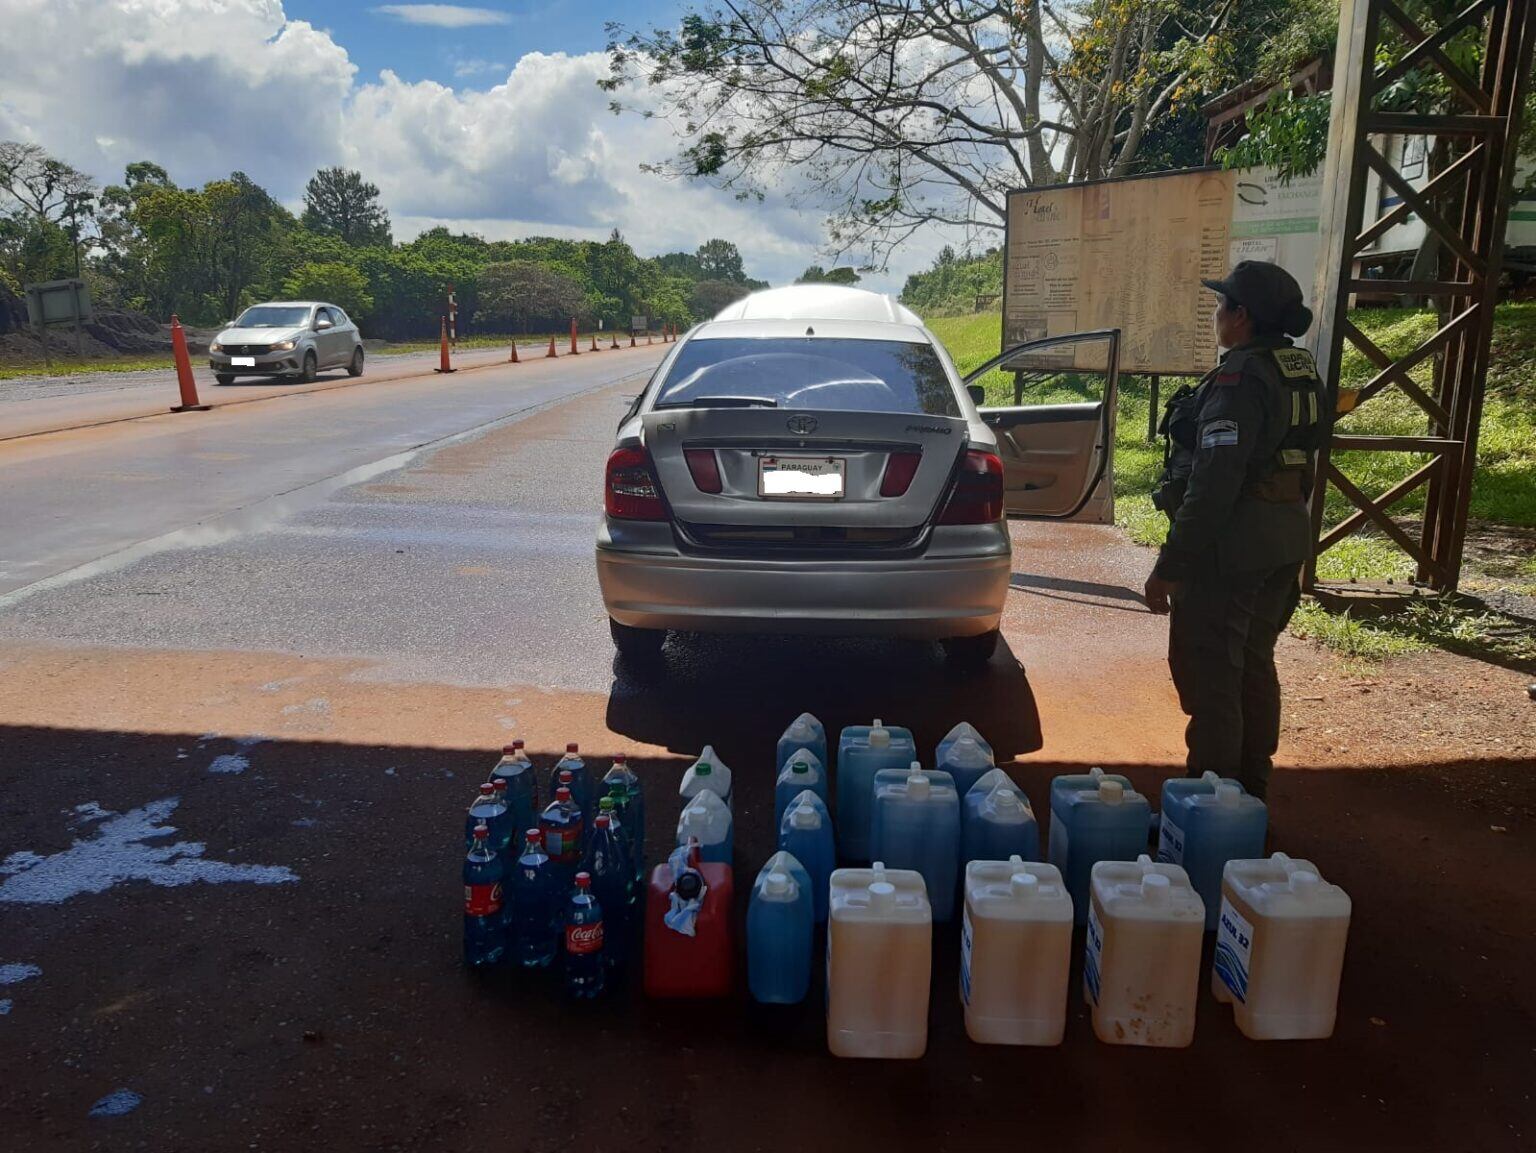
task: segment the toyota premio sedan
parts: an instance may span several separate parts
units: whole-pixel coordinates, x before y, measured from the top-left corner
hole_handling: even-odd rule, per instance
[[[209,344],[210,364],[218,384],[228,385],[241,376],[291,377],[311,382],[324,369],[345,368],[352,377],[362,376],[364,368],[364,352],[358,327],[339,306],[322,302],[271,302],[250,306]]]
[[[1079,515],[1101,481],[1109,429],[1104,402],[981,410],[943,348],[915,314],[881,294],[820,284],[764,291],[737,302],[678,341],[622,420],[605,473],[605,511],[596,546],[597,571],[614,641],[622,657],[640,661],[658,655],[668,630],[889,636],[939,641],[953,664],[982,665],[993,653],[1012,569],[1007,514]]]

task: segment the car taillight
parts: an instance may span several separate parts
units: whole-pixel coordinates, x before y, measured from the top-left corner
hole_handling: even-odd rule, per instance
[[[906,494],[914,477],[921,460],[921,454],[916,452],[891,452],[888,457],[879,492],[882,497],[899,497]]]
[[[605,490],[605,508],[608,516],[628,520],[666,520],[667,516],[648,453],[643,448],[621,447],[612,452],[607,462]]]
[[[988,523],[1000,519],[1004,512],[1003,464],[995,453],[972,449],[965,452],[950,496],[938,523],[947,525]]]
[[[709,449],[687,449],[684,453],[687,464],[696,486],[703,493],[715,494],[722,492],[722,481],[715,452]]]

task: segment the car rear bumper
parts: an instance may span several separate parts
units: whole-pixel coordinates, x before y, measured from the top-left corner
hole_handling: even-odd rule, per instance
[[[633,627],[705,632],[765,632],[830,635],[880,635],[932,640],[985,633],[998,627],[1011,573],[1011,558],[1005,526],[979,526],[965,534],[969,552],[946,548],[936,539],[925,555],[896,559],[861,558],[829,560],[736,558],[687,555],[655,536],[626,546],[603,525],[595,558],[606,609],[618,623]]]

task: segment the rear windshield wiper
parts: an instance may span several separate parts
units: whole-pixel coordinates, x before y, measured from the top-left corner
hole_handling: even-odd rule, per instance
[[[688,408],[723,408],[778,407],[778,401],[772,398],[748,396],[721,396],[696,397],[671,403],[661,403],[654,406],[659,409]]]

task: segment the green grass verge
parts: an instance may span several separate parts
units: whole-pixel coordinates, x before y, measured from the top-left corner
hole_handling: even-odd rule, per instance
[[[46,376],[67,376],[104,373],[120,373],[169,369],[175,367],[170,355],[105,359],[53,359],[51,367],[45,365],[42,360],[0,364],[0,380]]]

